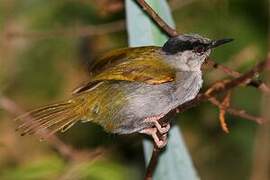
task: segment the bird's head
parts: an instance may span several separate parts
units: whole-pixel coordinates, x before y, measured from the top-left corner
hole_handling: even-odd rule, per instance
[[[178,68],[182,70],[196,70],[201,67],[201,66],[204,61],[210,54],[212,49],[219,46],[232,41],[233,39],[228,38],[216,40],[212,40],[208,39],[196,34],[183,34],[185,35],[181,35],[174,37],[171,38],[163,45],[162,50],[164,53],[169,62],[169,63],[173,64],[176,68]]]

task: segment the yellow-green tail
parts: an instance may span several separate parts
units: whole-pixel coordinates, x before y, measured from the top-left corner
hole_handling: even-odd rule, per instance
[[[58,103],[42,107],[35,110],[31,111],[16,118],[16,120],[18,120],[23,123],[22,124],[18,126],[17,130],[21,131],[21,135],[31,134],[40,132],[41,131],[47,131],[46,135],[50,135],[60,130],[64,131],[68,129],[77,122],[83,119],[83,106],[82,101],[81,103],[79,99],[74,98],[65,102]]]

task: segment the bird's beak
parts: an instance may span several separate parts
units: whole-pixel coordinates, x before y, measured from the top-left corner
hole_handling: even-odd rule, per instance
[[[222,39],[210,41],[212,42],[209,44],[209,48],[211,49],[219,46],[230,42],[234,40],[235,39],[229,38],[226,38]]]

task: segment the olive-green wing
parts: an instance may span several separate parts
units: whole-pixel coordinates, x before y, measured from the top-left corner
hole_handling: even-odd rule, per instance
[[[150,46],[145,47],[128,48],[116,50],[109,53],[102,57],[94,63],[91,68],[93,75],[90,82],[80,87],[73,92],[78,93],[88,90],[94,84],[101,81],[112,80],[133,81],[142,82],[150,84],[159,84],[171,81],[173,81],[175,77],[175,70],[163,61],[159,52],[160,47]]]
[[[123,93],[121,89],[109,84],[113,82],[100,82],[91,87],[91,93],[83,93],[79,95],[74,95],[69,99],[65,101],[45,106],[26,113],[21,116],[17,117],[16,120],[21,122],[17,129],[21,132],[21,135],[31,134],[36,133],[40,134],[46,132],[46,136],[48,137],[52,134],[60,130],[65,131],[79,121],[86,122],[91,121],[96,123],[100,125],[108,132],[112,132],[116,129],[120,119],[117,116],[119,111],[126,103],[126,97]]]

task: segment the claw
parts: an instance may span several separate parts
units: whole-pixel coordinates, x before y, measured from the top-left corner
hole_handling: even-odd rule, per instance
[[[155,127],[156,127],[160,134],[164,134],[168,133],[168,132],[170,128],[170,124],[166,124],[165,128],[164,126],[163,128],[160,123],[157,121],[160,119],[165,116],[163,115],[165,114],[161,114],[157,116],[146,117],[148,118],[144,119],[144,121],[150,123],[154,123]]]
[[[166,146],[167,144],[167,134],[163,134],[162,138],[160,140],[159,137],[157,135],[157,128],[146,128],[148,129],[144,129],[139,132],[139,133],[146,134],[152,136],[153,139],[157,147],[161,149],[162,148]]]
[[[166,126],[165,127],[161,127],[160,125],[158,122],[158,124],[160,127],[159,129],[157,126],[156,124],[156,126],[161,134],[167,134],[170,128],[170,124],[166,124]]]

